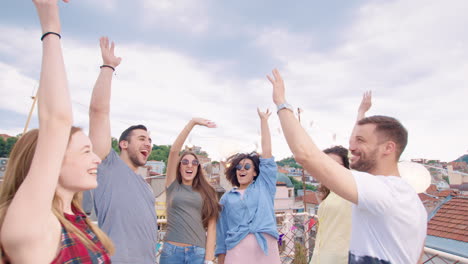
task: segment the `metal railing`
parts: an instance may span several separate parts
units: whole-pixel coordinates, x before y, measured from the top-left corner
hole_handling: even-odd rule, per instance
[[[300,213],[286,213],[276,214],[278,231],[280,236],[278,243],[281,261],[282,264],[307,264],[310,262],[315,244],[316,226],[313,221],[311,222],[315,215],[302,212]],[[425,246],[421,264],[455,264],[464,263],[468,264],[468,259],[441,251],[426,247]],[[166,219],[158,219],[158,225],[160,229],[159,235],[158,252],[158,261],[162,247],[166,224],[167,223]]]

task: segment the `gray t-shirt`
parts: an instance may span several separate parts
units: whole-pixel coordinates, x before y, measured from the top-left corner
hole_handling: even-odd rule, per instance
[[[131,263],[154,264],[156,260],[157,226],[157,221],[155,209],[155,199],[152,190],[142,177],[131,170],[118,155],[113,149],[98,167],[98,186],[93,192],[95,210],[97,215],[100,228],[111,238],[115,246],[115,254],[111,257],[112,263]]]
[[[192,186],[181,184],[180,185],[176,179],[167,189],[167,230],[165,238],[166,241],[170,241],[189,244],[204,248],[206,243],[206,232],[203,226],[202,219],[202,213],[203,201],[200,193],[192,189]]]

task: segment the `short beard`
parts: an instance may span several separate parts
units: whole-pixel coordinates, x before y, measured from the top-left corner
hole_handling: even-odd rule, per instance
[[[357,162],[353,163],[350,164],[350,168],[355,170],[358,171],[365,172],[369,172],[373,170],[376,167],[377,163],[376,159],[377,153],[377,149],[376,149],[370,153],[369,158],[370,159],[366,159],[362,160],[361,158],[363,157],[359,157],[359,159]]]
[[[138,158],[136,153],[136,155],[131,154],[130,156],[129,154],[129,158],[133,165],[136,167],[144,166],[146,163],[147,162],[141,163],[140,162]]]

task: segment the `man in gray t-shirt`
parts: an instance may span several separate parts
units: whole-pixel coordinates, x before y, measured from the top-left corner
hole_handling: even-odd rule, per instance
[[[130,127],[123,132],[119,140],[120,157],[111,147],[111,139],[109,113],[110,109],[110,94],[113,71],[120,63],[121,59],[114,55],[114,44],[109,45],[108,38],[101,38],[100,43],[103,60],[103,65],[93,91],[90,107],[90,129],[89,136],[93,145],[94,151],[103,161],[98,168],[98,187],[93,191],[94,205],[99,225],[103,231],[107,233],[114,243],[115,247],[115,252],[111,259],[113,263],[133,263],[152,264],[156,263],[157,221],[154,204],[155,199],[150,187],[136,172],[139,166],[144,166],[151,151],[151,140],[145,126],[139,125]]]

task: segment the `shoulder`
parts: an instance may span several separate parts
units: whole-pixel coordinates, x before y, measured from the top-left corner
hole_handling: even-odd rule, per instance
[[[111,149],[106,157],[102,162],[100,165],[102,167],[110,166],[116,162],[118,162],[120,160],[122,162],[119,156],[115,150],[111,148]]]

